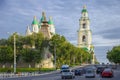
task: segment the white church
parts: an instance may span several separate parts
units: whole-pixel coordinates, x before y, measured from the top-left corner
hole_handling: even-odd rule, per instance
[[[92,32],[90,28],[90,20],[88,14],[88,10],[87,12],[86,6],[83,6],[83,8],[81,14],[81,18],[79,20],[79,28],[77,32],[78,32],[78,38],[77,47],[82,48],[87,51],[91,53],[93,52],[94,53],[94,47],[92,43]],[[92,63],[94,64],[95,55],[93,54],[93,58]]]

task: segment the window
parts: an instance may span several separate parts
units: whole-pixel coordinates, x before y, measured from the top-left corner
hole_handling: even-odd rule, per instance
[[[84,22],[83,27],[84,28],[86,28],[86,24]]]
[[[82,42],[86,42],[86,37],[85,34],[82,38]]]

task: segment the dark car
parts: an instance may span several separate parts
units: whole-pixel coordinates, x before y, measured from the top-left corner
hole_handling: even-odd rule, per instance
[[[79,75],[79,76],[83,74],[83,73],[82,69],[78,69],[74,70],[75,75]]]
[[[101,66],[99,67],[97,67],[96,73],[99,74],[101,74],[105,68],[106,67]]]

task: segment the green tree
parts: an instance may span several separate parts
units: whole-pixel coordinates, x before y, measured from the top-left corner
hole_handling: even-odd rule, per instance
[[[13,62],[13,49],[12,48],[7,46],[2,46],[4,47],[0,47],[0,62],[6,64],[4,63],[11,62],[9,63]]]
[[[120,46],[116,46],[112,48],[112,50],[107,52],[107,57],[110,62],[119,63],[120,63]]]

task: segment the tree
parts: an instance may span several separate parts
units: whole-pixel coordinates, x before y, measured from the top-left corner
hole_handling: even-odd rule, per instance
[[[112,48],[112,50],[107,52],[107,57],[110,62],[119,63],[120,63],[120,46],[116,46]]]
[[[11,62],[9,63],[13,62],[13,49],[12,48],[7,46],[2,46],[4,47],[0,47],[0,62],[6,64],[4,63]]]

